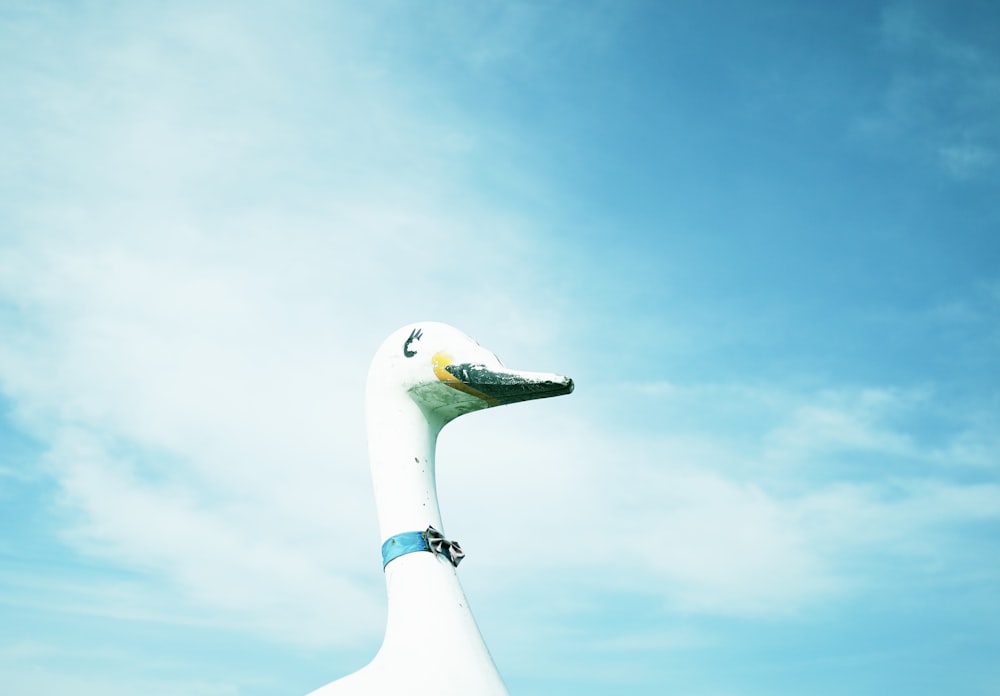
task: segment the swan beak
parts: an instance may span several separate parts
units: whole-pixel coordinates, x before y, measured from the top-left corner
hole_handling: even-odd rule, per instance
[[[568,394],[574,390],[573,379],[553,373],[542,373],[510,370],[500,366],[496,367],[472,363],[452,363],[445,354],[440,353],[434,356],[434,371],[439,380],[448,386],[476,397],[486,402],[489,407]]]

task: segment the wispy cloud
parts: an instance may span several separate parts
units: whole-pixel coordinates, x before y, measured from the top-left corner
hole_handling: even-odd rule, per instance
[[[996,152],[980,145],[953,144],[940,148],[941,160],[947,172],[957,179],[970,179],[990,169],[996,160]]]
[[[886,582],[904,582],[903,568],[916,569],[926,562],[968,564],[972,559],[937,543],[956,525],[989,523],[1000,514],[1000,487],[951,481],[949,469],[930,476],[926,465],[940,457],[940,450],[925,450],[908,419],[929,396],[872,389],[813,394],[738,386],[668,389],[645,407],[679,410],[717,419],[713,401],[728,401],[728,408],[769,414],[756,430],[735,435],[723,419],[700,435],[690,422],[671,427],[666,420],[657,431],[608,429],[591,421],[558,424],[550,431],[519,421],[519,436],[483,452],[474,442],[488,436],[489,426],[453,426],[473,429],[468,442],[447,445],[441,461],[475,462],[473,474],[461,467],[444,478],[447,493],[456,478],[462,491],[490,490],[489,500],[457,501],[450,512],[491,551],[487,563],[495,583],[512,588],[525,585],[540,566],[602,589],[658,597],[674,611],[730,616],[795,616],[830,601],[861,597]],[[954,448],[971,435],[966,431],[943,437],[941,447]],[[527,554],[534,558],[529,571],[503,561]],[[496,527],[489,519],[517,519],[516,528]],[[973,419],[965,425],[985,438]]]
[[[888,4],[882,11],[880,32],[885,48],[889,75],[879,110],[860,121],[862,132],[903,144],[919,158],[934,160],[947,175],[959,180],[993,176],[1000,146],[995,126],[1000,110],[1000,57],[994,47],[975,40],[976,32],[956,21],[939,22],[929,12],[932,8],[920,3],[898,2]]]

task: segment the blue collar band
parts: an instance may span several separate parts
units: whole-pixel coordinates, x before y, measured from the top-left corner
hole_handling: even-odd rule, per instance
[[[456,568],[465,555],[458,543],[444,539],[443,535],[430,525],[424,532],[413,531],[400,533],[392,536],[382,544],[383,569],[387,566],[391,561],[405,554],[424,551],[443,556]]]

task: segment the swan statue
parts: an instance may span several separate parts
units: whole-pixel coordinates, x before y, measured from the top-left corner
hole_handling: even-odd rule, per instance
[[[366,392],[366,412],[370,459],[379,523],[388,600],[387,622],[383,644],[371,662],[360,670],[311,692],[308,696],[375,696],[401,694],[409,696],[509,696],[476,624],[455,571],[464,554],[459,544],[444,537],[435,481],[435,451],[437,437],[444,425],[462,414],[493,406],[572,393],[573,380],[557,374],[515,371],[505,368],[495,355],[453,327],[434,321],[405,326],[390,335],[376,352],[369,371]]]

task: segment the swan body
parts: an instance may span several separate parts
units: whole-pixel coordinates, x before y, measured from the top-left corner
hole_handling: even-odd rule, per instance
[[[370,459],[381,537],[384,544],[400,534],[422,532],[430,527],[444,532],[438,503],[435,479],[435,450],[438,433],[449,422],[464,413],[513,402],[566,394],[573,390],[573,380],[560,375],[509,370],[490,352],[450,325],[424,321],[401,328],[389,336],[375,354],[369,373],[366,394],[366,412]],[[362,669],[311,692],[309,696],[375,696],[398,694],[410,696],[509,696],[481,635],[456,574],[457,562],[444,553],[414,552],[395,557],[384,566],[389,606],[384,642],[373,660]]]

